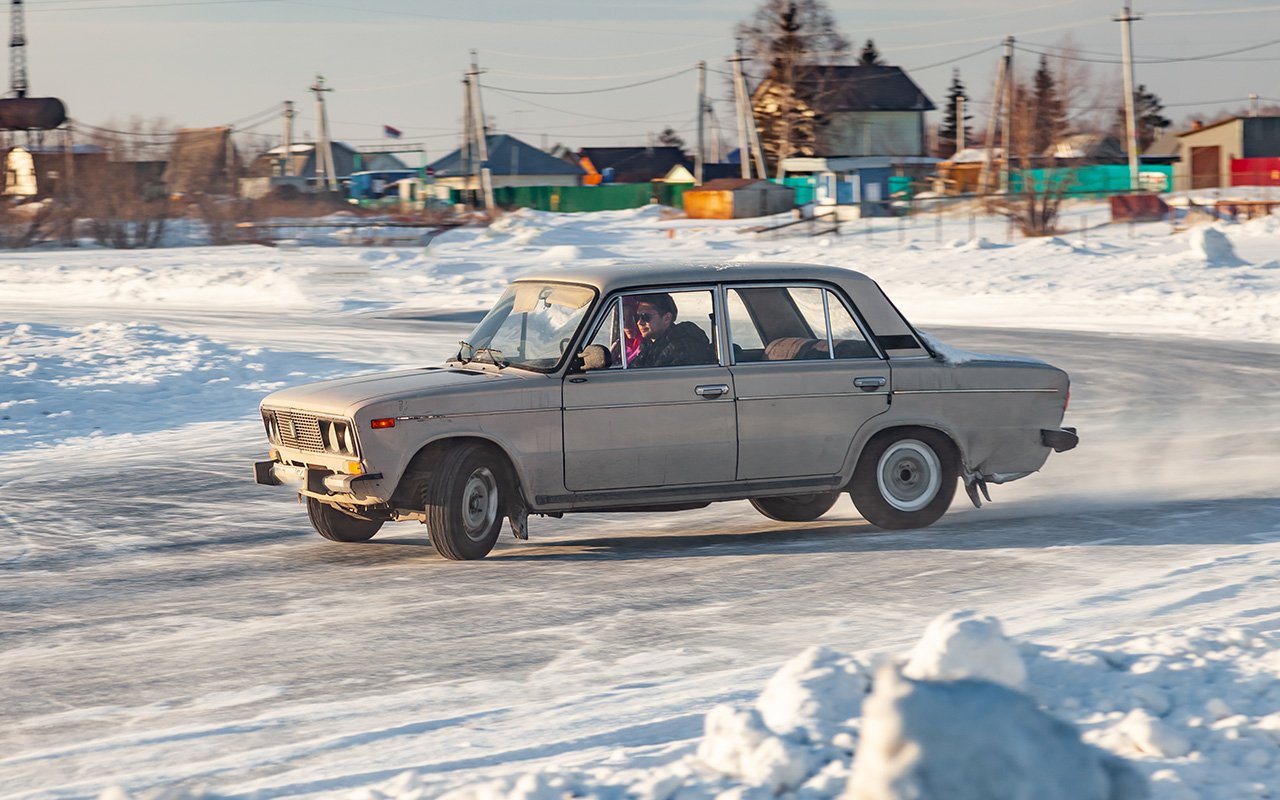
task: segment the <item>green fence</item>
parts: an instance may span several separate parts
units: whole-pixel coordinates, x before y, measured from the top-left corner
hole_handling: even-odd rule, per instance
[[[552,186],[502,187],[494,189],[494,203],[503,209],[526,208],[567,213],[616,210],[640,207],[652,202],[683,209],[682,193],[692,185],[654,183],[650,184],[615,184],[595,186],[556,187]],[[451,198],[453,202],[462,202],[461,193],[454,189]]]
[[[1128,165],[1095,165],[1080,167],[1065,167],[1034,169],[1023,172],[1015,170],[1010,176],[1010,190],[1016,193],[1023,191],[1025,182],[1032,191],[1060,191],[1075,196],[1085,195],[1099,197],[1116,194],[1126,194],[1130,192],[1130,174]],[[1140,182],[1143,189],[1157,191],[1169,191],[1172,187],[1172,165],[1142,165],[1140,169]],[[1155,174],[1163,175],[1163,186],[1155,185],[1161,182]]]

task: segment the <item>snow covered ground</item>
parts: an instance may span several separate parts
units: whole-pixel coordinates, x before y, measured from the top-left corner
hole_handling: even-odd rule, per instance
[[[842,796],[855,770],[854,797],[880,797],[874,778],[905,781],[914,767],[874,752],[960,753],[956,743],[928,739],[978,698],[989,714],[961,728],[978,762],[1015,737],[981,733],[1055,729],[1038,712],[1069,721],[1083,733],[1030,737],[1127,786],[1107,753],[1128,759],[1158,799],[1280,796],[1280,607],[1272,600],[1280,563],[1280,216],[1172,233],[1167,223],[1107,227],[1104,206],[1073,207],[1058,238],[1010,240],[1003,221],[965,216],[849,223],[840,236],[753,235],[744,223],[668,219],[656,209],[579,215],[512,213],[486,229],[455,229],[423,249],[320,246],[17,251],[0,258],[0,720],[0,797],[316,796],[497,798]],[[844,502],[817,526],[779,526],[738,503],[652,518],[610,514],[534,522],[531,544],[504,543],[480,566],[440,563],[411,525],[355,549],[319,540],[295,504],[242,478],[248,462],[263,450],[255,402],[272,388],[331,375],[438,362],[512,276],[590,260],[818,261],[868,272],[916,324],[954,346],[1043,356],[1074,375],[1069,423],[1081,427],[1081,448],[1052,458],[1042,474],[1000,488],[982,511],[956,507],[935,531],[889,535],[868,530]],[[934,677],[991,679],[1017,693],[974,682],[954,697],[910,681]],[[876,670],[900,658],[906,678]]]

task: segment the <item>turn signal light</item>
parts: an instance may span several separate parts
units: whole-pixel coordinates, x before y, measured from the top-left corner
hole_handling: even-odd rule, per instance
[[[380,418],[371,420],[371,428],[378,429],[390,428],[395,427],[395,418]]]
[[[347,474],[358,475],[364,474],[364,469],[362,463],[358,461],[350,461],[345,464]]]

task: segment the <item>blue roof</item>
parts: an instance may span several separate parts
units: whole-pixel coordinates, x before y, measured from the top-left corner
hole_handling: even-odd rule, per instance
[[[486,137],[490,173],[494,175],[565,175],[580,176],[585,174],[581,168],[546,153],[506,134],[491,134]],[[471,175],[472,169],[459,148],[429,165],[436,177],[450,177]]]

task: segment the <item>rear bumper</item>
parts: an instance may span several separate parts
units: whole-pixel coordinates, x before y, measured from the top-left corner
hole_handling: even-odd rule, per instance
[[[1064,452],[1072,449],[1077,446],[1079,439],[1076,429],[1072,427],[1063,427],[1056,429],[1044,429],[1040,430],[1042,445],[1052,448],[1056,452]]]

